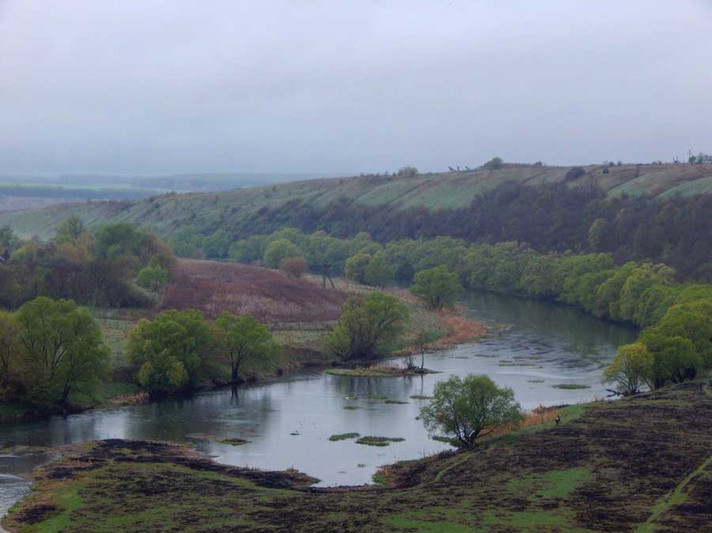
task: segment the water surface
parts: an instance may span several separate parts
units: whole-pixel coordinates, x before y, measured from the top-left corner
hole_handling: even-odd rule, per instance
[[[378,466],[405,459],[412,459],[450,448],[445,444],[430,440],[417,416],[423,401],[411,397],[415,395],[431,395],[435,383],[453,374],[485,373],[500,385],[512,387],[523,408],[587,401],[607,395],[600,382],[601,373],[619,345],[633,341],[635,330],[599,320],[566,306],[488,294],[473,294],[465,301],[470,316],[501,326],[489,339],[426,356],[426,366],[441,373],[407,378],[359,378],[331,376],[318,372],[304,374],[288,380],[241,389],[236,397],[229,389],[139,406],[104,408],[64,418],[0,426],[0,444],[52,446],[109,438],[166,440],[189,444],[215,457],[219,462],[265,469],[296,468],[320,479],[320,486],[369,483]],[[329,435],[349,432],[406,439],[383,448],[358,445],[352,440],[330,442]],[[12,501],[12,480],[7,484],[0,478],[0,514],[3,500]],[[20,474],[7,465],[18,460],[0,457],[0,476]],[[238,447],[215,442],[224,437],[242,437],[251,442]],[[588,389],[564,390],[553,387],[560,384],[587,384]],[[407,403],[385,403],[384,398]],[[26,484],[15,486],[25,492]]]

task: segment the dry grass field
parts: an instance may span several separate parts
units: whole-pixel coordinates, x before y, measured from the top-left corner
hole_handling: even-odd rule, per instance
[[[241,264],[194,260],[180,260],[177,266],[174,277],[165,294],[161,309],[199,309],[208,318],[216,318],[223,310],[238,314],[248,312],[274,329],[281,329],[284,325],[297,323],[333,321],[338,319],[340,307],[348,296],[344,290],[325,289],[305,279],[291,279],[280,271]]]

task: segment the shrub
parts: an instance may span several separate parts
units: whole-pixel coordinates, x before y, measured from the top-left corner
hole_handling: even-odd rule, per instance
[[[306,260],[302,257],[291,257],[281,260],[280,268],[288,277],[297,279],[302,277],[306,270],[307,266]]]

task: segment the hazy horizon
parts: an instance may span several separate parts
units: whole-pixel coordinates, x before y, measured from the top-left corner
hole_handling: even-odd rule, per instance
[[[705,0],[643,0],[586,2],[575,0],[449,2],[368,0],[341,2],[189,0],[44,2],[37,0],[0,0],[0,97],[5,106],[0,118],[0,175],[34,176],[91,174],[148,177],[181,174],[288,174],[341,175],[388,171],[411,164],[423,171],[443,171],[449,166],[476,167],[495,155],[514,162],[542,161],[554,165],[590,164],[610,160],[633,162],[686,158],[687,150],[712,152],[712,98],[712,50],[708,36],[712,21],[712,3]]]

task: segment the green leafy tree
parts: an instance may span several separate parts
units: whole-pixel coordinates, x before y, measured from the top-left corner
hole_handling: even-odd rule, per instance
[[[393,281],[394,273],[394,269],[388,263],[385,254],[381,252],[377,252],[370,260],[364,270],[364,280],[366,284],[376,287],[384,287]]]
[[[0,311],[0,394],[7,391],[8,387],[19,380],[19,366],[24,358],[24,346],[20,339],[20,324],[11,313],[4,311]]]
[[[451,272],[444,266],[439,266],[427,270],[423,270],[417,273],[414,278],[414,283],[410,289],[412,293],[424,299],[432,309],[438,310],[444,307],[453,308],[458,294],[461,289],[457,275]]]
[[[253,368],[268,368],[272,363],[279,350],[279,346],[275,341],[266,326],[249,314],[245,314],[237,316],[228,312],[223,312],[215,322],[220,333],[219,342],[219,348],[222,359],[230,365],[231,371],[231,380],[233,384],[238,382],[240,369],[246,364]]]
[[[109,353],[103,342],[99,327],[86,309],[69,300],[53,300],[42,296],[22,305],[15,315],[20,325],[19,335],[25,351],[21,367],[21,379],[28,401],[37,405],[64,404],[70,403],[70,395],[91,395],[106,371]]]
[[[368,296],[354,295],[348,298],[342,307],[340,317],[329,339],[329,345],[333,353],[344,360],[355,361],[365,361],[388,353],[402,333],[409,316],[408,310],[404,303],[394,296],[380,292],[372,292]]]
[[[468,375],[464,380],[457,376],[452,376],[447,380],[435,384],[432,401],[420,409],[420,415],[427,430],[431,433],[441,433],[455,439],[463,447],[470,449],[474,447],[477,438],[486,436],[499,427],[520,422],[523,418],[520,405],[514,400],[514,391],[510,388],[499,388],[487,375]]]
[[[270,268],[278,268],[283,260],[290,257],[299,257],[303,255],[302,251],[297,245],[286,239],[279,239],[272,241],[266,246],[263,258],[265,265]]]
[[[345,266],[345,275],[347,279],[360,283],[365,283],[365,270],[372,257],[370,254],[364,253],[358,253],[347,259]]]
[[[136,281],[137,285],[152,292],[159,292],[166,286],[169,280],[169,274],[167,270],[161,267],[154,267],[148,266],[139,271]]]
[[[681,336],[670,336],[654,327],[644,329],[637,341],[642,342],[652,355],[654,360],[652,374],[649,379],[649,385],[652,390],[670,383],[680,383],[686,380],[694,379],[703,367],[702,357],[698,354],[692,341]]]
[[[127,355],[130,363],[138,369],[137,381],[153,395],[164,395],[188,388],[196,388],[204,378],[210,374],[214,367],[215,334],[200,312],[193,310],[182,311],[170,310],[161,313],[153,320],[142,319],[128,334]]]
[[[55,242],[60,243],[76,242],[80,237],[86,233],[86,228],[80,217],[76,215],[72,215],[64,220],[57,228],[55,239]]]
[[[624,395],[629,395],[638,393],[643,385],[648,383],[652,380],[655,361],[654,357],[643,343],[635,343],[621,346],[618,350],[611,364],[603,372],[603,383],[614,383],[618,391]]]

